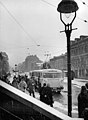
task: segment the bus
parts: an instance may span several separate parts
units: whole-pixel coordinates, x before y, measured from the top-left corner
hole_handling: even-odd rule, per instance
[[[38,70],[34,70],[30,71],[30,76],[33,76],[35,79],[36,83],[40,83],[42,87],[44,83],[48,84],[49,83],[51,88],[52,88],[53,93],[54,92],[58,92],[59,94],[64,87],[63,88],[63,83],[64,79],[63,72],[61,70],[55,69],[42,69]]]

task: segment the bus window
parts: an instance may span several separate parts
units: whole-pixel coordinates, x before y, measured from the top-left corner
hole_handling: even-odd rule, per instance
[[[53,73],[53,78],[61,78],[62,77],[61,73]]]
[[[45,78],[53,78],[53,74],[51,73],[44,73],[43,76]]]
[[[61,73],[44,73],[43,76],[45,78],[61,78],[62,77]]]

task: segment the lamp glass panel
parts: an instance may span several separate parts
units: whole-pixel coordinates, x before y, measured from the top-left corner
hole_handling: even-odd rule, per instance
[[[60,13],[62,14],[62,18],[65,23],[66,24],[70,24],[72,21],[74,17],[75,13]]]

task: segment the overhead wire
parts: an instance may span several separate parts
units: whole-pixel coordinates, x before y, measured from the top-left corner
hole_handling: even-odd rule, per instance
[[[38,45],[34,39],[32,37],[25,29],[23,26],[13,15],[1,1],[0,2],[0,3],[3,7],[14,20],[20,27],[26,34],[34,43],[38,46]]]
[[[13,15],[1,1],[0,2],[0,3],[8,13],[15,21],[20,27],[27,35],[31,40],[33,40],[35,44],[38,46],[41,46],[37,44],[36,41],[34,41],[34,39],[30,36],[32,35],[28,35],[30,34],[25,30],[23,26]],[[42,1],[49,5],[53,7],[57,7],[56,6],[44,0],[40,0]],[[86,20],[80,19],[82,18],[76,17],[79,19],[87,23],[88,23],[88,21]],[[82,1],[83,4],[88,6],[85,2]],[[55,51],[55,53],[56,53],[56,52]],[[58,53],[58,52],[57,51],[57,53]]]
[[[56,6],[44,0],[40,0],[44,2],[45,2],[45,3],[50,5],[54,7],[56,7]]]
[[[33,40],[37,46],[41,46],[39,45],[34,41],[34,39],[29,35],[29,33],[24,29],[24,27],[22,26],[23,25],[18,22],[18,20],[13,16],[13,14],[9,11],[6,6],[0,1],[0,4],[6,9],[7,12],[9,13],[9,15],[15,20],[16,23],[17,23],[21,28]],[[51,6],[56,7],[56,6],[44,0],[40,0],[44,2],[47,4],[51,5]],[[60,52],[59,50],[58,52],[53,52],[53,53],[57,53]],[[19,48],[24,48],[24,47],[19,47]],[[28,47],[27,48],[28,48]],[[61,50],[62,51],[62,50]]]
[[[30,47],[36,47],[32,45],[32,46],[18,46],[18,47],[16,46],[16,48],[7,48],[5,47],[4,49],[6,49],[7,50],[8,49],[9,50],[25,49],[25,50],[29,50],[30,49]],[[58,51],[58,50],[55,52],[54,50],[53,52],[50,52],[50,54],[57,54],[57,53],[61,53],[61,52],[63,53],[63,51],[66,52],[67,49],[62,49]],[[51,46],[51,47],[55,47],[55,46]],[[42,53],[38,54],[41,55]],[[42,45],[41,46],[42,47]],[[1,45],[0,45],[1,46]],[[44,46],[43,46],[44,47]],[[50,46],[49,47],[50,47]],[[42,49],[43,50],[43,49]],[[49,51],[48,51],[49,52]],[[45,53],[44,54],[45,54]]]
[[[37,44],[36,41],[35,42],[34,40],[31,36],[25,29],[22,24],[18,21],[12,13],[13,12],[8,11],[10,10],[5,6],[7,5],[3,5],[5,4],[0,1],[0,3],[3,7],[8,13],[11,17],[11,18],[15,19],[14,20],[24,32],[24,34],[25,32],[27,36],[32,40],[33,40],[36,45],[39,46],[41,46]],[[44,0],[41,1],[45,2],[50,5],[54,7],[56,7],[56,6]],[[20,47],[18,48],[23,48],[24,50],[24,47]],[[61,52],[59,51],[57,52],[53,52],[56,53]],[[12,49],[16,49],[14,48],[12,48]],[[28,45],[27,48],[28,50]],[[11,48],[10,48],[10,49],[11,49]]]

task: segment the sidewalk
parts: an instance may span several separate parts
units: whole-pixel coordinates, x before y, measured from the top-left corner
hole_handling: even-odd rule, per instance
[[[83,79],[79,79],[75,78],[76,79],[72,80],[72,84],[73,84],[78,87],[81,88],[81,86],[85,85],[88,81],[88,80]],[[64,80],[65,84],[67,82],[67,78],[65,78]]]
[[[82,79],[78,79],[74,78],[76,79],[72,80],[72,84],[73,84],[80,88],[81,86],[85,85],[88,81],[88,80]]]
[[[75,78],[74,80],[82,82],[88,82],[88,80],[86,79],[81,79]]]

